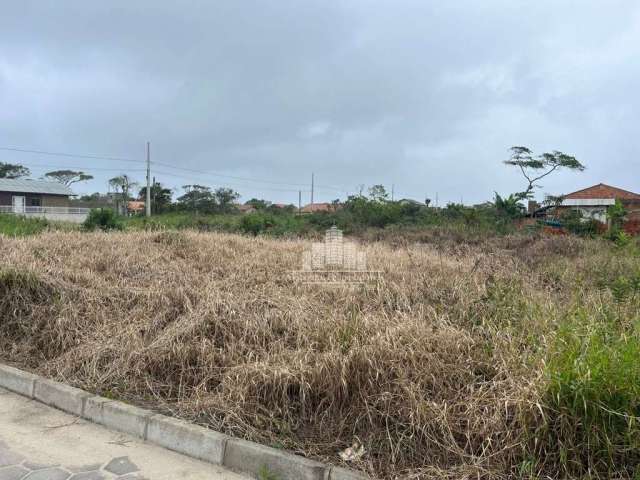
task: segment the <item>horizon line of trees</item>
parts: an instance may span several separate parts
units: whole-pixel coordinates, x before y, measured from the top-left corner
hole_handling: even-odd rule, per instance
[[[526,215],[527,211],[522,202],[533,198],[535,190],[541,188],[540,181],[557,171],[565,170],[574,171],[584,171],[586,167],[574,157],[559,151],[546,152],[536,156],[527,146],[512,146],[510,150],[510,158],[502,163],[518,168],[525,181],[524,190],[503,196],[495,192],[494,201],[489,203],[500,215],[512,219]],[[207,186],[196,184],[183,185],[184,193],[173,202],[173,191],[154,180],[151,190],[152,213],[161,213],[173,210],[201,213],[230,213],[235,211],[240,194],[231,188],[221,187],[214,190]],[[346,201],[333,200],[333,204],[352,211],[364,211],[374,209],[386,204],[398,204],[404,200],[390,201],[388,193],[383,185],[373,185],[364,196],[362,186],[358,194],[349,196]],[[108,180],[108,185],[114,189],[122,205],[131,200],[146,201],[146,185],[139,189],[137,197],[132,195],[133,190],[140,185],[127,174],[122,174]],[[69,186],[73,184],[90,180],[95,177],[82,171],[63,169],[45,173],[44,178]],[[0,162],[0,178],[17,179],[30,176],[30,169],[22,165]],[[271,205],[269,201],[253,198],[244,203],[260,211],[269,209]],[[429,207],[432,201],[427,197],[423,204],[414,201],[412,205],[405,205],[405,209]],[[89,202],[100,200],[100,193],[80,197],[81,201]],[[446,206],[450,209],[466,208],[453,202]],[[561,197],[554,197],[546,200],[557,204],[562,201]]]
[[[82,171],[78,171],[66,169],[61,169],[48,172],[44,174],[44,179],[55,181],[67,186],[71,185],[78,182],[88,181],[94,178],[93,176]],[[22,165],[0,162],[0,178],[14,179],[18,179],[31,176],[31,172],[29,168]]]

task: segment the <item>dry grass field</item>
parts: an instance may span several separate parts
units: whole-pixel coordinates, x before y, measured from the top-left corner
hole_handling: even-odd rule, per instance
[[[151,407],[219,430],[341,465],[338,453],[358,439],[367,453],[349,465],[381,478],[633,478],[640,463],[639,406],[640,391],[639,336],[640,260],[634,246],[618,247],[605,241],[560,237],[524,236],[466,239],[439,232],[367,242],[365,246],[370,266],[384,273],[380,283],[356,289],[302,287],[289,280],[286,272],[298,268],[307,242],[244,237],[235,235],[167,231],[132,233],[46,233],[21,239],[0,237],[0,359],[100,394]]]

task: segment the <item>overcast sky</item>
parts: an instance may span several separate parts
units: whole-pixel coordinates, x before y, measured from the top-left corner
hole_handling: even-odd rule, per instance
[[[2,0],[0,15],[0,146],[143,159],[145,141],[150,140],[154,167],[156,179],[174,188],[190,183],[233,187],[247,199],[254,196],[297,203],[297,189],[308,190],[312,171],[318,185],[315,201],[327,201],[356,192],[361,184],[395,184],[396,197],[407,197],[471,203],[492,199],[494,190],[504,194],[524,189],[517,172],[502,164],[511,145],[526,145],[539,152],[557,149],[574,155],[588,167],[584,173],[562,173],[546,180],[538,195],[565,193],[601,182],[640,192],[640,3],[636,0],[415,0],[276,0],[140,1]],[[123,171],[142,181],[144,164],[0,151],[0,161],[29,165],[35,178],[56,167],[80,167],[97,178],[74,188],[79,192],[105,191],[107,179]],[[185,169],[287,184],[254,182],[202,174]]]

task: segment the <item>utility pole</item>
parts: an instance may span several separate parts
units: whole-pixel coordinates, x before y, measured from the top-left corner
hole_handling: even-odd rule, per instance
[[[301,204],[302,192],[303,191],[299,190],[298,208],[298,215],[302,214],[301,213]]]
[[[152,199],[152,205],[157,204],[157,193],[158,192],[154,191]],[[157,177],[153,176],[151,186],[152,184],[152,189],[155,188],[156,182],[156,178]],[[156,213],[158,213],[158,212],[156,209]],[[157,209],[157,207],[155,208]]]
[[[435,201],[436,205],[436,208],[440,207],[439,206],[439,201],[438,192],[436,192],[436,199],[435,197],[436,203]]]
[[[146,188],[146,200],[145,204],[146,210],[146,216],[149,217],[151,216],[151,183],[150,160],[150,142],[146,142],[146,163],[147,167],[146,180],[147,185]]]
[[[394,199],[394,185],[392,182],[391,191],[391,200],[393,203]]]
[[[315,204],[314,203],[314,174],[312,171],[311,182],[311,205]]]

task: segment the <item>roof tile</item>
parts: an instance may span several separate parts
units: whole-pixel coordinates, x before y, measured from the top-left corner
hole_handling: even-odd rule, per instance
[[[33,193],[70,196],[73,195],[72,190],[67,186],[57,182],[51,181],[34,180],[26,179],[12,179],[0,178],[0,191],[4,192],[23,193]]]
[[[598,184],[579,191],[573,192],[564,196],[565,199],[604,199],[611,198],[623,200],[640,200],[640,195],[626,190],[600,183]]]

